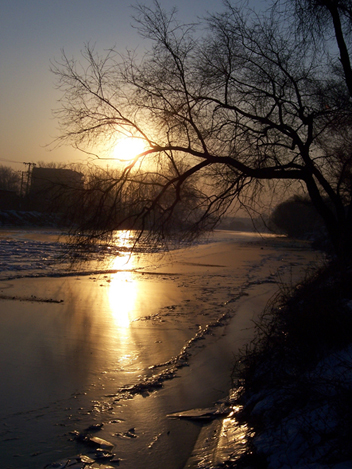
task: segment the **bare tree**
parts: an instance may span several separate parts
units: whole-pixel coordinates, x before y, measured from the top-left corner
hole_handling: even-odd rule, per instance
[[[287,16],[293,16],[296,21],[298,33],[303,40],[309,44],[313,43],[320,47],[326,48],[330,46],[337,47],[339,55],[333,54],[332,58],[335,60],[335,66],[341,67],[348,91],[350,96],[352,96],[352,72],[350,50],[352,27],[352,4],[351,0],[290,0],[286,5],[287,9],[284,14]],[[336,65],[336,58],[338,63]]]
[[[152,46],[142,59],[130,52],[123,55],[113,49],[102,57],[88,44],[83,53],[84,63],[63,55],[61,63],[57,63],[53,69],[63,94],[60,108],[57,112],[61,125],[61,139],[77,146],[92,145],[119,134],[128,134],[144,140],[147,146],[106,189],[104,195],[113,188],[118,193],[133,192],[138,209],[131,215],[138,228],[156,229],[159,234],[169,227],[179,205],[189,196],[182,211],[187,233],[195,234],[201,229],[213,227],[235,199],[246,204],[255,198],[264,184],[299,184],[305,187],[315,207],[323,219],[336,253],[342,257],[351,256],[352,211],[351,206],[350,165],[351,155],[336,150],[336,137],[342,128],[348,137],[351,112],[347,82],[337,67],[332,67],[330,52],[298,37],[294,26],[277,15],[277,5],[262,16],[225,2],[226,12],[209,16],[202,25],[179,25],[174,11],[167,15],[156,1],[153,8],[137,6],[135,20],[141,34]]]
[[[10,167],[0,165],[0,189],[6,190],[9,191],[13,191],[19,194],[20,190],[21,181],[21,177],[20,173],[14,170]]]
[[[36,164],[37,167],[42,168],[60,169],[65,168],[65,165],[62,163],[52,162],[38,161]]]

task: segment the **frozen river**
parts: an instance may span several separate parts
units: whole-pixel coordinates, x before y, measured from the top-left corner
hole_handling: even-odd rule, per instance
[[[164,255],[150,254],[127,256],[123,253],[112,252],[103,263],[100,256],[93,262],[79,264],[76,272],[68,271],[64,260],[65,244],[58,242],[55,232],[2,231],[0,235],[0,370],[2,379],[0,389],[0,451],[1,467],[5,469],[37,469],[53,462],[79,454],[89,454],[90,448],[75,439],[75,434],[95,424],[103,424],[97,435],[113,444],[114,460],[107,463],[110,467],[167,469],[182,468],[186,465],[201,427],[199,422],[169,418],[169,414],[190,409],[210,406],[219,399],[226,397],[231,386],[231,372],[238,349],[251,339],[254,319],[277,289],[277,280],[293,282],[302,277],[305,269],[317,261],[317,255],[309,250],[295,247],[273,237],[224,232],[217,233],[214,239],[191,248],[176,250]]]

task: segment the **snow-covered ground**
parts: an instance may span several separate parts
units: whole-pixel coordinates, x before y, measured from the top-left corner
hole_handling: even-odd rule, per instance
[[[11,278],[61,275],[69,271],[82,269],[86,271],[100,269],[101,271],[108,268],[110,260],[120,255],[126,255],[126,251],[130,242],[124,237],[123,233],[116,236],[116,244],[109,246],[96,246],[95,250],[90,253],[89,257],[84,253],[76,252],[73,258],[69,251],[68,238],[65,233],[54,229],[4,229],[0,230],[0,279]],[[74,258],[76,263],[71,263]]]
[[[252,396],[251,403],[255,403],[251,416],[265,422],[263,429],[254,437],[253,442],[256,451],[266,457],[269,469],[352,469],[352,460],[347,455],[350,446],[348,442],[351,429],[351,422],[350,418],[351,410],[349,405],[351,401],[348,397],[352,391],[352,346],[334,353],[321,361],[315,369],[301,377],[301,382],[291,387],[272,387]],[[279,412],[282,408],[284,417],[275,420],[266,418],[266,414],[271,415],[273,408]],[[307,390],[303,394],[307,402],[302,401],[302,386]]]
[[[58,241],[59,232],[49,231],[25,231],[14,230],[10,231],[0,231],[0,278],[4,278],[29,274],[36,275],[36,274],[53,272],[57,268],[58,264],[62,265],[64,261],[67,248],[64,243]]]

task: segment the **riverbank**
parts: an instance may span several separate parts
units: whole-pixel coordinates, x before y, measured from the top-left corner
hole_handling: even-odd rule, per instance
[[[278,469],[287,468],[334,469],[347,469],[352,467],[352,455],[350,442],[352,425],[351,406],[352,376],[352,345],[350,333],[352,326],[352,273],[350,269],[342,270],[333,264],[322,269],[298,288],[283,292],[269,305],[259,320],[255,338],[247,352],[242,357],[242,368],[237,376],[240,389],[232,406],[238,410],[233,418],[227,420],[227,433],[238,431],[241,425],[247,428],[248,447],[243,455],[235,449],[227,454],[226,464],[220,467],[243,469],[248,468]]]
[[[252,336],[253,320],[276,288],[278,277],[289,282],[301,277],[307,266],[316,261],[316,255],[308,250],[280,244],[280,239],[218,234],[219,239],[188,249],[181,249],[163,256],[146,254],[130,258],[115,254],[110,262],[81,263],[77,272],[69,272],[56,261],[45,263],[45,247],[47,242],[51,252],[56,251],[51,232],[46,239],[42,232],[37,241],[34,233],[6,233],[0,239],[16,253],[16,270],[12,269],[10,249],[6,258],[6,277],[0,282],[1,304],[0,361],[1,373],[8,378],[1,387],[0,444],[3,468],[9,469],[36,469],[80,453],[92,457],[92,449],[75,436],[98,424],[100,437],[111,443],[115,460],[108,463],[111,467],[178,469],[186,464],[201,429],[200,421],[172,418],[167,415],[192,409],[212,406],[215,402],[228,396],[235,354]],[[20,258],[28,245],[42,261],[40,268],[34,264],[20,271]]]

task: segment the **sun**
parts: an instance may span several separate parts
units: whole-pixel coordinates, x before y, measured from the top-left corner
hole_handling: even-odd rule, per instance
[[[139,154],[145,151],[146,147],[144,139],[133,137],[125,137],[118,140],[116,144],[113,149],[113,155],[116,160],[123,161],[128,161],[132,160]]]

